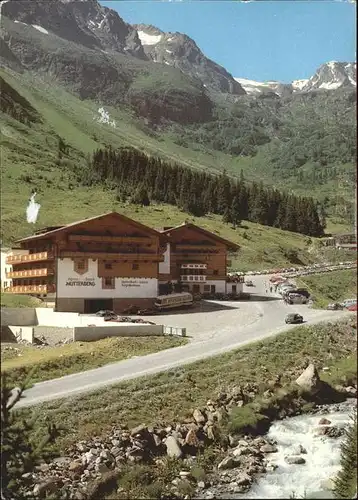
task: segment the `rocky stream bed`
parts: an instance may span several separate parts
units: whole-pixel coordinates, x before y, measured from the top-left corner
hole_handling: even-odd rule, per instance
[[[177,477],[167,485],[167,498],[188,498],[192,496],[203,499],[226,498],[230,495],[237,495],[230,498],[240,498],[248,492],[258,479],[273,472],[284,463],[293,467],[305,466],[307,454],[304,443],[293,443],[293,447],[282,456],[282,446],[268,430],[273,421],[289,419],[302,413],[302,400],[293,401],[282,409],[254,435],[247,433],[222,435],[222,424],[234,408],[243,407],[256,397],[258,390],[257,385],[250,383],[232,388],[230,393],[222,393],[214,400],[208,400],[204,408],[196,408],[190,417],[181,422],[170,425],[149,427],[143,424],[131,429],[124,425],[114,427],[102,436],[77,442],[66,449],[64,455],[37,466],[34,472],[25,474],[23,478],[27,484],[25,494],[30,497],[43,497],[47,494],[56,492],[57,499],[91,500],[95,497],[96,486],[107,476],[114,473],[120,475],[122,469],[129,464],[148,464],[154,467],[159,467],[167,456],[181,460],[182,467]],[[346,412],[356,402],[357,386],[341,388],[341,393],[347,395],[348,401],[329,406],[312,404],[309,414],[317,416],[314,426],[314,435],[327,439],[341,439],[344,432],[344,426],[333,424],[322,416],[328,412]],[[198,455],[210,446],[221,459],[203,478],[194,478],[191,471],[198,463]],[[320,383],[317,372],[311,364],[295,382],[316,391]],[[181,494],[186,483],[195,494]],[[275,455],[282,457],[279,465],[271,458]],[[266,391],[266,398],[272,396],[272,392]],[[117,491],[120,498],[123,490]]]

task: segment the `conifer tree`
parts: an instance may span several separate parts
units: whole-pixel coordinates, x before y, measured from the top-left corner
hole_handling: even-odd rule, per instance
[[[150,201],[147,190],[146,189],[144,185],[140,185],[132,199],[132,203],[138,204],[142,206],[148,206],[150,205]]]
[[[229,206],[227,206],[223,214],[223,222],[226,223],[230,223],[232,220],[231,210]]]
[[[352,424],[346,432],[346,435],[341,447],[341,469],[335,481],[334,494],[336,499],[348,499],[357,498],[356,494],[357,492],[357,415],[355,414],[352,419]]]

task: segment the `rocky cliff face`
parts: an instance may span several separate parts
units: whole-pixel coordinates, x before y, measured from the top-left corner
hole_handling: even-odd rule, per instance
[[[140,24],[141,25],[134,25],[142,44],[144,51],[148,58],[154,62],[172,66],[179,69],[184,73],[199,79],[205,87],[210,88],[215,91],[238,95],[242,95],[246,93],[238,82],[221,66],[212,61],[205,56],[197,45],[194,40],[182,33],[166,33],[152,26]]]
[[[2,14],[16,23],[22,23],[33,27],[44,34],[51,33],[63,39],[94,50],[107,50],[135,56],[141,59],[146,59],[141,43],[137,35],[136,30],[122,20],[116,11],[103,7],[95,0],[73,1],[21,1],[9,1],[2,4]]]
[[[114,10],[102,7],[95,1],[75,1],[35,2],[11,1],[2,4],[1,38],[3,47],[2,62],[18,71],[29,70],[42,75],[50,76],[84,99],[88,98],[110,105],[131,104],[135,111],[155,124],[168,121],[177,121],[181,123],[189,123],[211,119],[212,102],[200,80],[173,67],[163,72],[163,67],[155,63],[146,55],[136,29],[125,23]]]

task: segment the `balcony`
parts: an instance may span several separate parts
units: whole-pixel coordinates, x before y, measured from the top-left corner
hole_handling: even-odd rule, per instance
[[[183,269],[207,269],[207,264],[195,263],[196,262],[192,263],[187,263],[181,264],[180,268]]]
[[[129,236],[131,235],[126,236],[122,235],[123,236],[91,235],[84,235],[74,234],[68,236],[68,241],[81,242],[105,242],[122,243],[126,244],[131,243],[135,243],[139,244],[142,243],[146,244],[153,243],[149,237]]]
[[[181,281],[185,283],[186,282],[202,282],[202,283],[206,282],[206,275],[181,275],[180,278]]]
[[[147,253],[143,252],[139,253],[130,252],[126,253],[121,253],[93,252],[80,252],[62,251],[59,258],[82,258],[95,259],[125,261],[133,262],[134,261],[139,261],[164,262],[164,256],[153,253]]]
[[[55,285],[26,285],[21,286],[13,286],[6,289],[5,288],[5,292],[17,294],[41,294],[54,293],[55,291]]]
[[[50,268],[42,268],[40,269],[33,269],[7,272],[6,274],[6,278],[10,278],[14,279],[18,278],[41,277],[52,275],[54,274],[54,270]]]
[[[27,254],[23,254],[11,255],[6,258],[6,264],[14,264],[31,262],[42,261],[51,260],[55,257],[54,256],[51,252],[38,252],[40,253]]]

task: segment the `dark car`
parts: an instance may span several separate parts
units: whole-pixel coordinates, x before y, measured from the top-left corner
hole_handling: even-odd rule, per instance
[[[291,313],[286,316],[285,321],[286,324],[296,324],[303,323],[303,317],[300,315],[296,313]]]
[[[343,308],[342,304],[338,303],[330,303],[329,305],[328,303],[327,310],[342,310]]]
[[[99,317],[104,318],[106,316],[113,316],[113,315],[117,316],[115,312],[106,310],[96,311],[96,316],[101,316]]]

